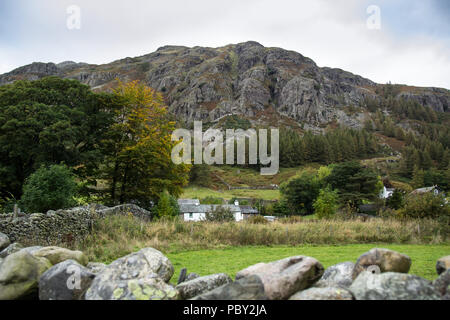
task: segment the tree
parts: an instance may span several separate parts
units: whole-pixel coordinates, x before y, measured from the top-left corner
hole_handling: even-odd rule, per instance
[[[20,81],[0,87],[0,198],[5,198],[12,195],[16,198],[21,198],[24,182],[27,177],[42,166],[63,163],[74,168],[74,172],[79,178],[84,179],[91,177],[102,161],[102,155],[99,148],[99,144],[112,120],[109,107],[111,103],[111,95],[93,93],[89,87],[74,80],[65,80],[55,77],[50,77],[35,81]]]
[[[206,221],[215,222],[228,222],[235,221],[235,218],[233,214],[229,208],[219,205],[217,206],[211,206],[211,211],[206,213]]]
[[[340,198],[344,203],[349,202],[353,205],[357,205],[361,203],[365,200],[373,201],[377,198],[382,187],[382,182],[380,178],[372,169],[363,167],[359,162],[354,161],[333,165],[331,173],[325,180],[332,188],[338,190]]]
[[[326,218],[330,218],[336,211],[338,207],[338,202],[339,198],[338,194],[336,190],[331,190],[328,188],[320,190],[319,197],[315,200],[313,206],[315,210],[315,213],[319,219]]]
[[[107,137],[103,142],[103,151],[107,156],[102,175],[109,183],[112,202],[124,203],[130,201],[135,201],[144,207],[148,207],[151,200],[156,200],[165,189],[172,195],[179,196],[183,186],[187,184],[189,167],[183,164],[175,165],[171,159],[171,150],[176,144],[170,140],[175,123],[169,120],[162,96],[152,89],[136,81],[125,84],[119,81],[118,88],[114,90],[114,103],[118,106],[115,111],[114,122],[109,129]]]
[[[396,210],[402,208],[404,204],[404,200],[403,193],[398,189],[397,189],[393,192],[392,196],[387,199],[386,204],[388,207]]]
[[[65,209],[76,204],[75,203],[74,196],[76,195],[77,187],[74,177],[70,169],[63,165],[53,165],[49,167],[42,167],[28,177],[23,189],[23,195],[20,201],[20,205],[29,213],[36,212],[44,213],[49,210]]]
[[[163,191],[160,196],[157,204],[154,209],[155,216],[158,218],[172,218],[177,217],[180,213],[179,207],[176,199],[172,196],[166,191]]]
[[[416,165],[414,168],[413,173],[413,177],[411,183],[412,187],[418,189],[416,188],[420,188],[424,186],[424,171],[421,169]]]
[[[314,213],[313,203],[319,194],[320,183],[315,172],[309,171],[303,171],[301,175],[285,183],[280,186],[280,191],[288,206],[291,214],[304,215],[309,215]]]

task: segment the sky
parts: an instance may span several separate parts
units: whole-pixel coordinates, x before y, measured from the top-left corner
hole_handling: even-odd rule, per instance
[[[0,73],[8,72],[20,66],[35,62],[56,62],[71,61],[101,64],[128,57],[140,56],[154,51],[163,45],[173,45],[218,47],[252,40],[268,47],[278,47],[296,51],[312,59],[319,65],[343,69],[381,83],[388,82],[420,86],[450,88],[450,0],[227,0],[157,0],[94,0],[0,0]]]

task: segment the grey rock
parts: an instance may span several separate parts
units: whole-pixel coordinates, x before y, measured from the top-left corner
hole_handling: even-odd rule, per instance
[[[17,252],[24,248],[18,243],[11,243],[7,248],[3,249],[0,253],[0,258],[5,258],[9,255],[16,252]]]
[[[352,275],[355,264],[352,262],[344,262],[329,267],[325,271],[323,275],[319,281],[313,286],[318,287],[325,287],[329,286],[338,285],[344,287],[348,287],[352,284],[353,278],[352,280]]]
[[[351,292],[345,288],[336,286],[330,286],[332,287],[316,288],[311,288],[297,293],[290,297],[289,300],[353,300],[353,296]]]
[[[36,257],[25,251],[20,251],[11,254],[6,257],[0,266],[0,300],[33,299],[37,298],[38,294],[38,284],[39,278],[45,271],[51,267],[51,263],[47,259]]]
[[[353,282],[349,289],[357,300],[441,300],[441,295],[433,286],[431,282],[427,280],[417,276],[401,273],[388,272],[379,274],[374,274],[364,271]]]
[[[252,275],[247,277],[242,278],[231,283],[226,284],[204,294],[195,297],[191,300],[268,300],[264,292],[264,286],[260,278],[256,275]]]
[[[183,282],[175,287],[179,291],[181,299],[189,299],[202,294],[206,292],[210,291],[225,284],[231,283],[232,280],[227,274],[221,273],[201,277],[188,281]]]
[[[167,284],[173,274],[174,270],[170,261],[160,252],[152,248],[146,248],[121,258],[113,262],[98,273],[91,286],[86,293],[86,300],[108,300],[113,299],[117,300],[126,299],[178,299],[178,291],[172,286]]]
[[[49,247],[45,247],[35,250],[33,250],[32,255],[39,257],[43,257],[49,260],[53,265],[58,264],[66,260],[74,260],[83,265],[84,267],[88,263],[88,259],[83,252],[79,251],[75,251],[64,248],[53,246]]]
[[[194,273],[189,273],[186,277],[185,281],[188,281],[196,279],[196,278],[201,277],[198,274]]]
[[[102,263],[93,262],[89,262],[86,266],[92,273],[97,274],[104,270],[106,268],[106,264]]]
[[[81,265],[77,262],[73,260],[66,260],[66,261],[56,264],[45,272],[39,279],[39,300],[82,300],[86,291],[90,286],[95,276],[89,269]]]
[[[148,86],[164,92],[170,110],[178,116],[190,122],[194,120],[207,120],[214,121],[229,114],[236,114],[247,117],[256,117],[268,109],[278,118],[286,116],[298,122],[303,122],[315,130],[320,130],[320,126],[335,120],[342,125],[359,128],[364,124],[363,112],[352,115],[345,115],[345,107],[363,105],[365,98],[379,98],[380,94],[376,92],[377,86],[374,82],[357,75],[338,69],[317,66],[312,60],[296,52],[275,48],[267,48],[253,41],[217,48],[211,48],[172,46],[166,46],[154,52],[141,57],[118,60],[107,65],[89,65],[80,63],[66,62],[57,65],[37,63],[22,67],[0,76],[0,85],[9,83],[22,79],[34,80],[51,75],[78,80],[94,88],[102,90],[109,88],[117,78],[125,81],[143,79]],[[448,90],[435,88],[404,88],[396,97],[415,101],[441,112],[449,112],[450,95]],[[260,121],[264,121],[263,117],[258,117]]]
[[[441,258],[436,262],[436,270],[438,275],[442,274],[444,272],[449,269],[450,269],[450,256],[446,256]]]
[[[268,263],[260,263],[249,267],[236,273],[236,280],[252,275],[256,275],[260,278],[264,285],[265,295],[272,300],[281,300],[286,299],[298,291],[311,287],[323,275],[324,269],[322,265],[314,258],[303,256],[296,256]]]
[[[356,279],[359,274],[363,271],[370,267],[374,270],[372,266],[377,265],[381,272],[389,272],[408,273],[411,265],[411,259],[406,255],[388,249],[380,248],[375,248],[360,256],[357,261],[354,268],[352,276],[353,279]]]
[[[438,292],[443,296],[447,295],[445,294],[450,294],[450,290],[449,292],[448,289],[450,285],[450,269],[447,269],[445,272],[441,273],[439,277],[435,280],[433,281],[433,285]]]
[[[10,245],[11,242],[10,241],[9,237],[5,234],[0,232],[0,251],[1,251]]]

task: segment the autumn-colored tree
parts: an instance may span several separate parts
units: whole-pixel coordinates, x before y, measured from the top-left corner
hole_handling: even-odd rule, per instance
[[[164,104],[162,95],[138,81],[134,81],[126,84],[119,81],[118,87],[113,92],[116,107],[114,124],[109,129],[108,137],[103,143],[107,156],[107,162],[103,171],[103,177],[107,180],[110,187],[110,194],[112,201],[122,203],[134,201],[145,207],[149,206],[150,202],[158,199],[161,193],[166,189],[171,195],[180,196],[183,186],[187,184],[189,167],[183,164],[175,165],[171,159],[171,151],[175,144],[171,139],[171,134],[175,127],[175,123],[169,120],[167,114],[167,109]]]

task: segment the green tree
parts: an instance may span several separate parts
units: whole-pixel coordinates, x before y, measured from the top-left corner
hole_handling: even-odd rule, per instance
[[[294,178],[280,186],[280,191],[282,196],[290,210],[290,213],[296,215],[309,215],[314,213],[313,203],[319,194],[320,187],[320,183],[315,172],[309,171],[304,171],[298,177]]]
[[[41,167],[63,162],[74,169],[74,173],[81,179],[91,178],[102,161],[102,155],[99,148],[99,144],[112,120],[112,115],[110,111],[111,95],[93,93],[89,87],[74,80],[64,80],[54,77],[50,77],[35,81],[20,81],[0,87],[0,198],[6,198],[12,194],[15,198],[20,198],[25,180],[29,175]]]
[[[365,200],[373,201],[377,199],[382,187],[382,181],[380,184],[380,178],[372,169],[363,167],[359,162],[354,161],[333,165],[331,173],[325,180],[332,188],[338,190],[340,198],[344,203],[349,202],[355,206],[362,203]]]
[[[412,187],[418,189],[416,188],[420,188],[424,186],[424,171],[417,166],[415,166],[413,172],[413,177],[411,183]]]
[[[332,191],[328,188],[320,190],[319,197],[315,200],[313,206],[315,210],[315,213],[319,219],[332,217],[335,213],[338,207],[339,196],[336,190]]]
[[[396,209],[396,210],[402,208],[404,204],[404,199],[403,194],[399,189],[395,189],[392,195],[392,196],[387,199],[386,204],[389,208]]]
[[[172,196],[166,191],[165,191],[161,193],[161,194],[158,202],[154,209],[155,216],[158,218],[172,218],[177,217],[180,213],[179,207],[176,199]]]
[[[19,204],[29,213],[35,212],[39,212],[43,213],[49,210],[65,209],[76,204],[75,203],[74,196],[76,195],[77,187],[74,177],[70,169],[63,165],[53,165],[47,168],[42,167],[28,177],[23,189],[23,194]]]
[[[219,205],[217,206],[211,206],[211,211],[206,213],[206,221],[215,222],[228,222],[235,221],[234,215],[233,214],[229,208]]]

